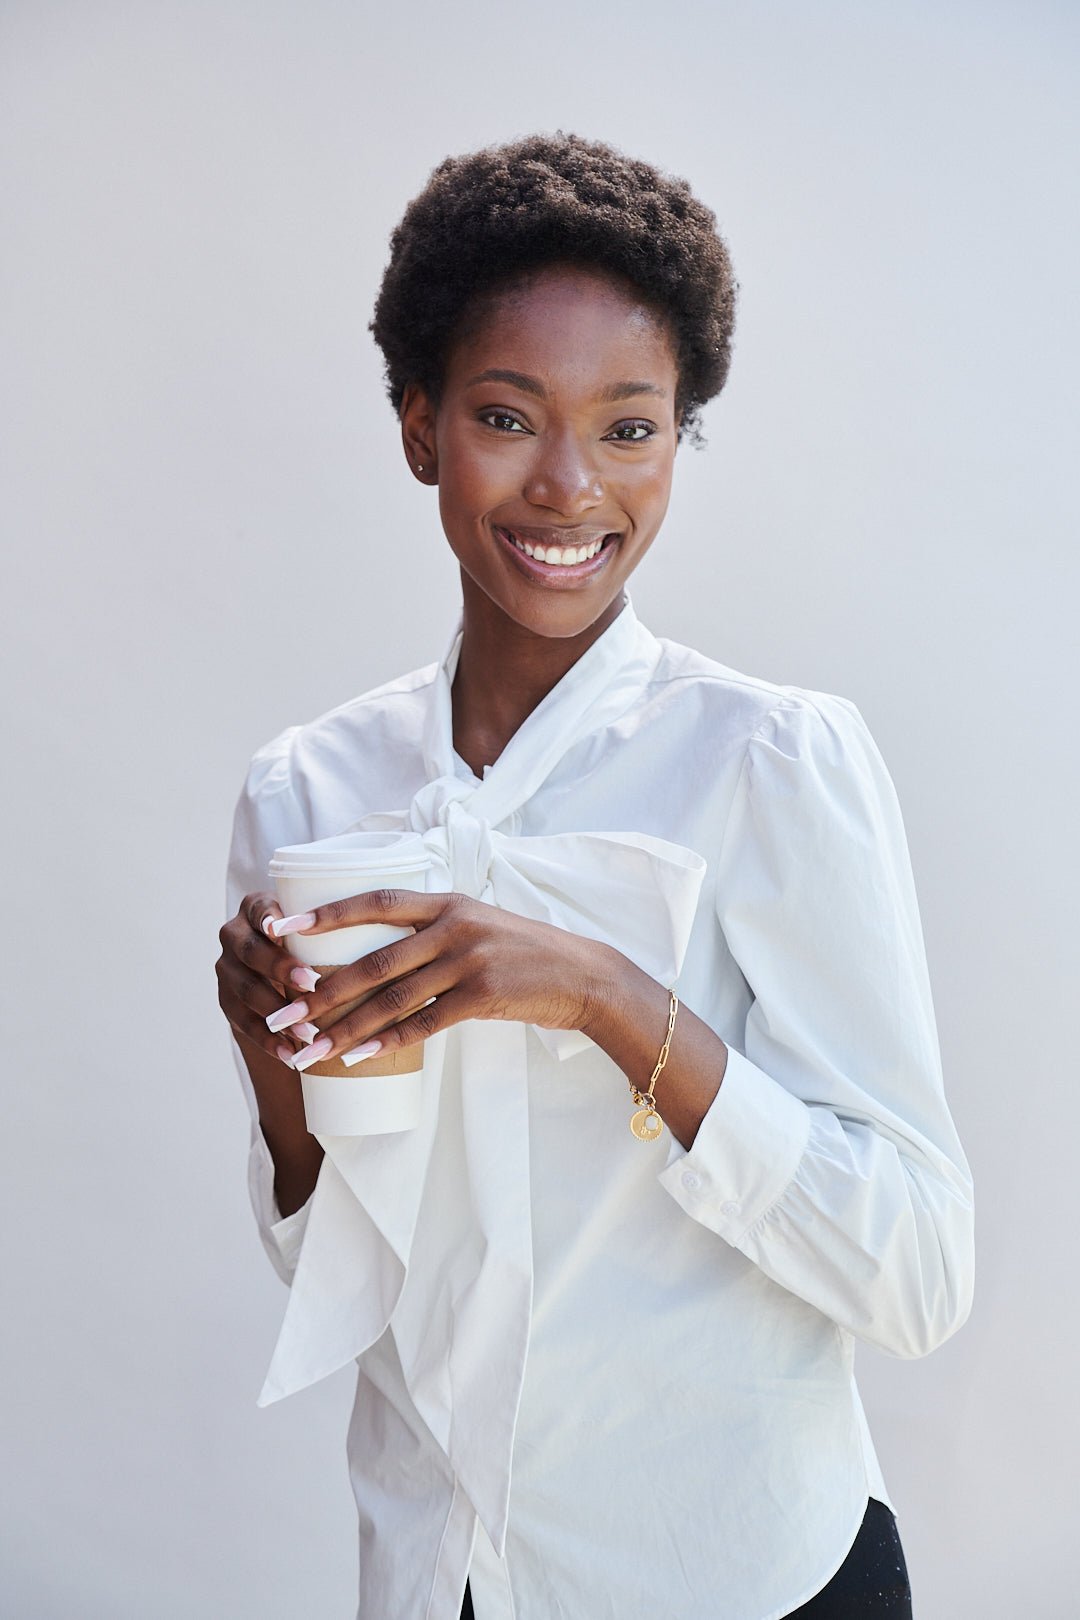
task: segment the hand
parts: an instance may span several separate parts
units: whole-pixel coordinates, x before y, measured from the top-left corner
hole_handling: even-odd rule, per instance
[[[584,1029],[613,972],[615,953],[608,947],[546,923],[534,921],[460,894],[381,889],[327,904],[288,922],[283,931],[311,935],[375,921],[417,931],[324,976],[314,992],[292,1000],[296,1018],[319,1029],[319,1038],[291,1060],[294,1068],[351,1054],[377,1040],[366,1055],[410,1045],[466,1019],[497,1019],[528,1022],[551,1029]],[[369,997],[359,1007],[352,1006],[360,996]]]
[[[245,896],[235,917],[222,927],[218,936],[223,951],[216,964],[219,1004],[236,1035],[283,1062],[290,1061],[296,1050],[319,1035],[314,1025],[301,1022],[280,1033],[272,1033],[266,1025],[266,1017],[280,1011],[301,993],[315,990],[320,975],[287,952],[283,945],[269,937],[265,926],[271,919],[281,919],[282,911],[273,893],[255,893]]]

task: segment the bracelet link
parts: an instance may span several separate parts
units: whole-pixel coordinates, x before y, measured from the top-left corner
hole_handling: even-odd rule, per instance
[[[676,1019],[679,1003],[674,987],[669,987],[670,1004],[667,1033],[656,1064],[644,1093],[630,1082],[631,1095],[637,1109],[630,1121],[631,1132],[640,1140],[653,1140],[659,1137],[663,1129],[663,1122],[655,1108],[654,1086],[667,1061]]]

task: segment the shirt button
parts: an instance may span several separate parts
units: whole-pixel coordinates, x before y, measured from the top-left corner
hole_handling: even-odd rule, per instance
[[[740,1214],[741,1206],[737,1201],[727,1200],[721,1206],[721,1211],[724,1215],[733,1216]]]
[[[682,1183],[685,1188],[689,1190],[697,1190],[701,1185],[701,1180],[700,1176],[693,1172],[686,1172],[682,1174]]]

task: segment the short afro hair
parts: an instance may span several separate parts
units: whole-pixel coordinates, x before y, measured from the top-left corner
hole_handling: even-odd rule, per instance
[[[390,254],[369,328],[384,356],[387,393],[399,414],[406,383],[417,382],[438,400],[448,349],[468,307],[479,297],[544,266],[563,262],[589,266],[626,279],[667,323],[675,344],[679,380],[676,410],[682,412],[679,434],[700,445],[699,409],[724,386],[729,367],[737,285],[725,243],[717,232],[715,214],[692,195],[688,183],[602,143],[559,131],[552,135],[535,135],[440,162],[391,235]]]

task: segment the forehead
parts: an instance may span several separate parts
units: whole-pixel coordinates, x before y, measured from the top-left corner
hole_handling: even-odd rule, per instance
[[[573,266],[553,266],[522,276],[481,296],[469,307],[455,335],[447,359],[447,381],[459,380],[485,367],[500,366],[551,378],[605,376],[613,368],[628,376],[647,370],[654,380],[671,384],[675,369],[674,342],[668,322],[631,284],[597,269]]]

